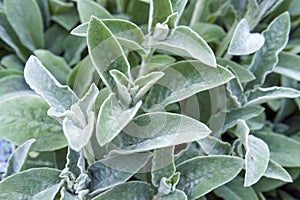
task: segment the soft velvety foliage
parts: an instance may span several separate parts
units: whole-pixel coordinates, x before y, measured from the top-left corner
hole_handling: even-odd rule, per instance
[[[8,161],[8,165],[5,174],[3,174],[3,178],[5,178],[12,175],[17,173],[21,171],[23,166],[24,165],[28,155],[30,148],[35,141],[35,139],[32,139],[27,141],[18,147],[10,157]]]
[[[181,173],[181,178],[179,183],[178,188],[186,192],[189,199],[195,199],[226,183],[233,179],[241,170],[244,164],[243,160],[235,157],[225,156],[210,156],[208,157],[197,157],[186,161],[177,166],[177,170]]]
[[[252,187],[246,187],[248,188],[243,187],[243,180],[241,177],[237,176],[235,179],[224,185],[214,190],[214,192],[217,196],[222,198],[226,200],[258,200],[258,197],[255,191]]]
[[[133,199],[140,200],[147,200],[151,198],[154,194],[154,192],[150,185],[144,182],[140,182],[136,181],[138,182],[130,182],[119,185],[93,198],[93,200],[97,200],[116,199],[114,200],[120,199],[129,200]]]
[[[9,177],[0,182],[0,189],[1,193],[0,195],[1,199],[34,199],[45,198],[45,197],[53,199],[58,191],[61,185],[61,181],[59,177],[60,171],[55,169],[45,168],[37,168],[33,169],[27,170]]]
[[[300,83],[300,11],[299,0],[101,0],[0,0],[0,199],[99,200],[211,200],[219,199],[236,200],[280,199],[287,200],[300,199],[299,183],[300,179]]]
[[[16,145],[20,145],[24,142],[30,139],[37,139],[32,148],[32,149],[38,151],[49,151],[59,149],[66,146],[67,144],[63,134],[62,128],[58,122],[47,115],[47,111],[49,107],[39,96],[30,94],[22,95],[15,95],[12,97],[3,99],[0,103],[1,114],[0,116],[1,120],[0,121],[1,125],[0,128],[1,136],[7,140],[10,141]]]
[[[43,48],[44,44],[43,24],[41,12],[36,1],[34,0],[28,0],[27,2],[23,1],[13,0],[5,0],[4,3],[6,15],[8,20],[18,36],[22,44],[30,50],[33,50],[39,48]]]
[[[228,53],[234,55],[245,55],[253,53],[260,49],[263,45],[265,40],[263,36],[257,33],[250,33],[250,29],[248,23],[246,19],[242,19],[237,26],[228,49]]]

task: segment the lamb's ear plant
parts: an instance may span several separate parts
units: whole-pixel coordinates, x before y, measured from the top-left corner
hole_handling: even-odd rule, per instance
[[[209,1],[191,0],[96,0],[63,1],[59,0],[0,0],[0,36],[1,40],[0,91],[0,137],[15,145],[15,149],[7,161],[0,183],[0,199],[61,199],[104,200],[111,199],[168,200],[219,199],[231,200],[240,199],[299,199],[300,153],[299,115],[300,103],[299,79],[300,75],[299,36],[300,8],[296,0],[287,1],[267,0],[258,1],[214,0]]]

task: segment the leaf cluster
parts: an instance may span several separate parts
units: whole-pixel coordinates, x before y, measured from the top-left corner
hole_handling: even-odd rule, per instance
[[[142,199],[169,200],[220,199],[231,200],[280,199],[287,200],[300,198],[300,131],[298,123],[300,116],[300,46],[299,39],[300,9],[298,0],[209,0],[54,0],[0,0],[0,137],[12,144],[15,148],[5,163],[0,184],[0,199],[52,199],[71,200]],[[0,152],[8,144],[0,141]]]

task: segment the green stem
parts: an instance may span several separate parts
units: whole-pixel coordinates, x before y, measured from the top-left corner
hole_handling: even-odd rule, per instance
[[[59,168],[56,157],[56,151],[54,151],[53,156],[54,163],[54,167],[57,169],[59,169]]]
[[[128,71],[127,69],[129,81],[132,82],[133,82],[133,78],[131,73],[131,69],[130,64],[127,60],[128,67]]]
[[[220,44],[216,51],[216,57],[222,57],[225,52],[226,51],[231,40],[235,29],[237,25],[237,21],[235,20],[232,25],[228,32],[227,33],[227,34],[223,40]]]
[[[224,53],[226,54],[222,57],[227,60],[232,60],[230,59],[234,56],[232,55],[227,54],[229,53]]]
[[[147,63],[149,63],[154,52],[155,52],[155,48],[152,48],[148,54],[144,56],[142,56],[142,60],[141,67],[139,73],[139,77],[145,75],[147,72],[148,74],[147,69]]]
[[[192,17],[191,18],[189,26],[191,27],[192,26],[197,22],[200,20],[203,10],[205,6],[206,1],[204,0],[197,0],[197,2],[196,2]]]
[[[117,8],[117,12],[120,13],[120,14],[125,12],[125,10],[126,0],[116,0]]]

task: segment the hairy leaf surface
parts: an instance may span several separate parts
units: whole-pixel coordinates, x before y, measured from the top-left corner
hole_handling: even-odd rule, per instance
[[[242,168],[245,162],[240,158],[228,156],[209,156],[207,157],[196,157],[186,161],[182,163],[177,166],[177,171],[181,172],[181,178],[177,188],[183,190],[187,195],[189,199],[196,199],[206,194],[216,188],[226,183],[235,178]]]

